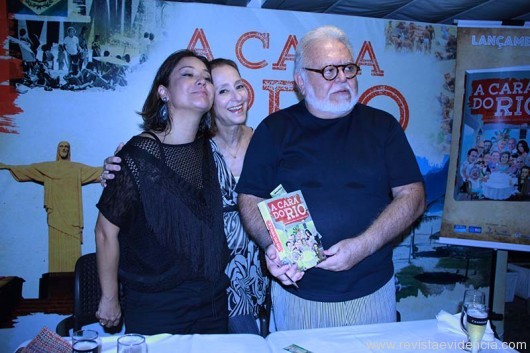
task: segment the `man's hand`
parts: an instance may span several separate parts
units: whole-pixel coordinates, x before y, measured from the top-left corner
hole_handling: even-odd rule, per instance
[[[295,285],[296,287],[296,282],[300,280],[304,275],[305,272],[299,270],[296,264],[292,265],[282,265],[279,259],[279,256],[276,249],[272,243],[267,248],[265,252],[266,260],[267,267],[271,275],[278,279],[283,285]]]
[[[121,164],[121,158],[115,156],[110,156],[104,159],[103,168],[104,170],[100,177],[101,179],[100,183],[103,187],[107,187],[106,181],[114,179],[115,175],[113,173],[121,170],[120,162]],[[123,147],[125,143],[120,143],[116,149],[114,154],[117,154]]]
[[[323,252],[328,257],[315,267],[332,271],[344,271],[350,269],[370,254],[364,244],[362,236],[350,238],[340,241]]]

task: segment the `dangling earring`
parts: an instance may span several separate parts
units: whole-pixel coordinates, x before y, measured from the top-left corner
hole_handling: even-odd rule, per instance
[[[159,110],[159,118],[161,122],[165,123],[168,119],[168,110],[167,106],[168,98],[166,97],[162,97],[163,104],[162,105]]]

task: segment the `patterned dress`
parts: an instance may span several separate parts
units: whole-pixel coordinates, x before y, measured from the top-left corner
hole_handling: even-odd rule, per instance
[[[238,209],[235,189],[237,181],[229,169],[216,143],[210,139],[223,200],[224,227],[230,253],[230,260],[225,272],[230,279],[230,285],[228,289],[228,308],[230,317],[249,314],[257,316],[259,307],[264,301],[268,280],[262,272],[259,257],[259,248],[249,237],[243,228]]]

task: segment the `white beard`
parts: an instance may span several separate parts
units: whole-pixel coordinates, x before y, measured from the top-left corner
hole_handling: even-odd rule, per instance
[[[349,113],[357,103],[360,95],[355,95],[351,88],[348,85],[348,91],[349,89],[352,98],[348,101],[343,101],[338,103],[334,103],[327,99],[320,99],[316,98],[315,93],[311,85],[306,85],[306,93],[305,99],[308,105],[309,105],[315,110],[340,116],[343,116]]]

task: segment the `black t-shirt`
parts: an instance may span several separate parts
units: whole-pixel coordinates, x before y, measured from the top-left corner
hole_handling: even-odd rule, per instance
[[[269,198],[272,190],[280,184],[289,192],[301,189],[317,229],[322,235],[322,242],[326,249],[341,240],[357,236],[366,229],[392,200],[392,188],[422,181],[422,176],[411,148],[401,127],[394,117],[387,113],[358,103],[349,115],[336,119],[320,119],[311,115],[302,102],[272,114],[261,122],[254,133],[245,158],[242,174],[236,189],[238,193],[254,195],[263,198]],[[300,289],[285,288],[298,296],[309,300],[335,302],[355,299],[372,293],[384,285],[393,276],[392,245],[388,244],[348,271],[334,272],[315,268],[308,270],[299,283]]]

